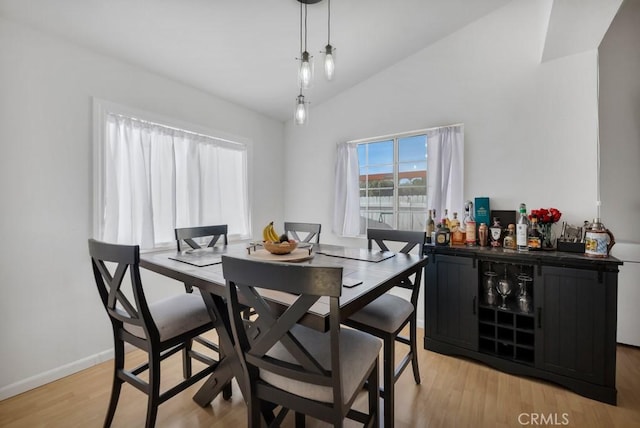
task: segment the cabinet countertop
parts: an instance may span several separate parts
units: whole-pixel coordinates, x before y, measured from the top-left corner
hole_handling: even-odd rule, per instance
[[[612,271],[618,272],[618,266],[623,265],[622,261],[612,256],[606,257],[593,257],[587,256],[581,253],[577,253],[543,250],[522,252],[501,248],[486,247],[444,246],[425,245],[424,250],[424,254],[441,254],[497,260],[505,262],[519,263],[538,264],[585,268],[590,269]]]

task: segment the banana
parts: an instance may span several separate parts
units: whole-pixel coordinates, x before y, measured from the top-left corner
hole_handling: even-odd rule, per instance
[[[272,241],[272,237],[270,233],[270,231],[273,227],[273,222],[270,222],[263,230],[263,240],[266,241]]]
[[[279,236],[275,230],[273,226],[273,222],[271,222],[271,226],[269,230],[270,230],[271,241],[278,243],[279,241]]]
[[[272,220],[263,230],[263,240],[266,241],[279,242],[279,236],[276,232],[273,226],[273,222]]]

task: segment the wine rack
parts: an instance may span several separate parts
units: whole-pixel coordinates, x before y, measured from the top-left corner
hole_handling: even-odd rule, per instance
[[[532,310],[532,305],[524,305],[518,303],[519,289],[518,275],[527,275],[532,278],[532,266],[513,265],[500,263],[484,263],[480,270],[480,294],[483,298],[478,306],[478,345],[479,351],[529,365],[535,365],[535,317]],[[497,302],[492,302],[486,298],[486,277],[484,273],[488,271],[497,272],[494,287],[500,279],[507,278],[511,285],[511,290],[505,301],[506,307],[502,307],[501,296],[497,296]],[[526,292],[532,302],[533,283],[529,280],[526,285]]]

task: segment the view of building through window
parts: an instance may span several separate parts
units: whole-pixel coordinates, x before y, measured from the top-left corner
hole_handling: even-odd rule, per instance
[[[402,134],[382,139],[359,143],[358,148],[361,226],[362,232],[369,228],[390,228],[402,230],[425,230],[427,195],[426,147],[427,139],[426,134]]]

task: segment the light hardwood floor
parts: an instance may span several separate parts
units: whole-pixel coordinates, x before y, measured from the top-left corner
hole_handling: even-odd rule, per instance
[[[415,385],[409,368],[396,385],[396,427],[509,427],[551,425],[585,428],[640,427],[640,349],[626,346],[617,346],[617,374],[618,406],[613,406],[585,398],[553,384],[533,379],[518,377],[496,371],[480,363],[421,350],[420,357],[421,385]],[[110,394],[112,361],[99,365],[12,398],[0,402],[0,427],[8,428],[27,427],[101,427]],[[219,397],[207,408],[201,408],[191,399],[201,382],[163,404],[159,408],[157,427],[227,427],[240,428],[246,426],[246,409],[236,384],[230,402]],[[112,427],[143,427],[146,409],[146,396],[128,385],[124,385]],[[175,355],[163,364],[163,385],[169,386],[171,381],[181,376],[181,356]],[[144,355],[137,350],[128,354],[130,367],[142,361]],[[327,426],[309,420],[309,427]],[[348,427],[359,425],[346,422]],[[294,426],[289,419],[286,426]]]

